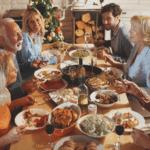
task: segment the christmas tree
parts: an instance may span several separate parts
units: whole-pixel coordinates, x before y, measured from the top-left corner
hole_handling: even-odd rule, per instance
[[[63,34],[61,30],[61,27],[62,25],[59,20],[59,14],[56,13],[52,6],[53,0],[33,0],[31,1],[30,2],[30,6],[28,7],[33,7],[39,10],[43,17],[45,21],[45,29],[46,31],[45,36],[44,43],[52,43],[58,41],[63,41],[64,39]]]

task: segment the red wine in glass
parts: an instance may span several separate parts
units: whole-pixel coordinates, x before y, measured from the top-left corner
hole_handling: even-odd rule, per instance
[[[121,147],[120,140],[120,136],[123,134],[124,130],[124,125],[118,125],[117,123],[115,130],[118,136],[118,142],[114,144],[114,148],[116,149],[120,149]]]
[[[45,127],[45,129],[49,136],[51,136],[54,130],[54,126],[51,124],[47,124]],[[51,147],[52,149],[54,145],[52,141],[51,140],[47,143],[46,147]]]

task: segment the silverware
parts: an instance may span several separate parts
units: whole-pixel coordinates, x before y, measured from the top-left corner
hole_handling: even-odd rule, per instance
[[[37,103],[38,105],[42,105],[47,103],[45,102],[41,103],[36,101],[34,102]]]

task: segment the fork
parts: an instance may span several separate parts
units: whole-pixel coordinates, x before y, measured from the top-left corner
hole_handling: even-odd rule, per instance
[[[36,101],[34,102],[37,103],[38,105],[42,105],[47,103],[45,102],[41,103]]]

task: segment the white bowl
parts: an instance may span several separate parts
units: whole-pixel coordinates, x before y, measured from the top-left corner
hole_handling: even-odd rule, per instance
[[[81,49],[76,49],[78,50],[73,50],[69,52],[69,56],[70,56],[75,59],[79,59],[79,57],[76,57],[72,56],[72,54],[78,51],[80,52],[81,51],[88,52],[90,54],[87,56],[81,58],[83,58],[87,57],[91,55],[91,52],[87,50]]]
[[[77,113],[78,117],[76,122],[69,127],[63,129],[55,128],[54,130],[54,134],[58,136],[63,136],[67,134],[72,131],[75,127],[75,125],[76,125],[78,120],[79,120],[81,114],[81,110],[79,106],[77,104],[68,102],[69,103],[65,103],[61,104],[54,108],[49,116],[50,121],[51,120],[51,116],[54,110],[58,108],[70,107],[73,111]]]
[[[90,115],[86,115],[80,118],[78,122],[77,126],[80,131],[86,135],[91,137],[94,138],[100,138],[105,136],[109,134],[114,131],[115,127],[115,124],[113,120],[108,117],[101,114],[88,114]],[[109,124],[111,128],[111,132],[110,130],[107,134],[103,135],[92,135],[88,133],[87,133],[84,131],[83,130],[81,126],[81,122],[85,120],[89,117],[93,118],[92,119],[96,116],[99,116],[101,118],[105,121],[104,125],[109,126]],[[92,126],[91,124],[90,128],[91,130],[91,126]],[[89,131],[88,129],[87,131]]]
[[[103,108],[107,108],[111,107],[117,103],[119,102],[120,98],[119,94],[111,90],[101,90],[97,91],[93,91],[95,92],[91,93],[90,98],[92,102],[93,102],[98,106]],[[99,93],[101,93],[109,95],[116,95],[117,97],[117,101],[113,103],[109,104],[102,104],[95,101],[100,99],[96,99],[96,95]]]

